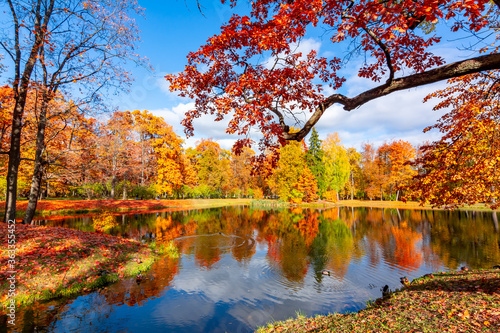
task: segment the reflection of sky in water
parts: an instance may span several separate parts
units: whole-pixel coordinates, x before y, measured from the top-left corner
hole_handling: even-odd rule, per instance
[[[432,226],[422,219],[413,221],[406,211],[406,221],[395,220],[397,215],[381,212],[382,222],[370,215],[381,211],[369,210],[365,222],[361,213],[352,224],[330,219],[321,221],[314,241],[305,247],[297,233],[291,236],[296,224],[273,224],[267,234],[261,230],[269,227],[260,221],[239,235],[231,236],[223,229],[210,235],[185,235],[177,241],[184,251],[178,261],[161,260],[154,264],[145,281],[138,285],[131,279],[114,284],[100,291],[79,297],[65,305],[52,302],[53,309],[37,312],[39,326],[49,325],[50,331],[67,332],[248,332],[273,320],[282,320],[295,316],[297,311],[307,315],[349,312],[364,308],[367,301],[381,296],[380,288],[386,284],[392,289],[401,288],[400,277],[406,276],[411,279],[467,259],[479,264],[485,258],[471,257],[468,245],[480,237],[488,259],[497,252],[498,232],[486,217],[483,222],[476,219],[452,237],[459,245],[437,237],[447,230],[460,230],[461,224],[450,227],[444,218],[455,215],[437,214],[439,220]],[[242,246],[250,247],[254,250],[236,258],[233,249]],[[275,243],[268,243],[267,236],[280,234]],[[422,254],[421,260],[410,260],[415,251]],[[332,270],[332,276],[320,274],[323,269]],[[412,237],[416,240],[407,244],[400,241]],[[208,262],[208,266],[200,266],[200,258]],[[490,250],[484,242],[486,238],[493,246]],[[220,210],[213,210],[218,223]],[[427,214],[419,213],[418,217],[432,218]],[[255,241],[247,241],[250,233]],[[344,221],[350,220],[336,212]],[[453,258],[446,262],[441,258]],[[215,254],[219,260],[212,260]],[[207,250],[204,246],[214,247]]]
[[[324,276],[319,284],[315,277],[315,272],[310,271],[302,282],[290,282],[280,276],[279,272],[269,266],[265,251],[258,251],[247,265],[242,265],[227,254],[209,270],[199,270],[193,258],[189,259],[183,258],[181,268],[168,289],[158,298],[148,300],[143,306],[107,305],[105,298],[96,293],[77,299],[59,319],[55,326],[55,331],[117,331],[142,332],[147,326],[147,332],[220,332],[231,331],[247,332],[274,319],[282,319],[295,316],[297,311],[307,314],[354,311],[363,307],[365,303],[361,300],[378,297],[380,293],[378,289],[370,290],[367,285],[357,285],[356,273],[357,269],[353,269],[353,277],[348,274],[342,281],[332,276]]]

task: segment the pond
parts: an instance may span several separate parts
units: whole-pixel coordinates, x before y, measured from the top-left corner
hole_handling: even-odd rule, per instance
[[[353,312],[366,307],[366,302],[381,297],[381,288],[387,284],[391,290],[401,287],[400,278],[405,276],[410,280],[430,272],[459,269],[462,265],[471,268],[489,268],[500,263],[500,234],[496,212],[474,212],[361,208],[307,209],[262,209],[241,206],[213,209],[175,211],[117,216],[120,225],[112,230],[111,234],[142,241],[173,242],[181,254],[178,259],[162,259],[155,263],[141,283],[127,279],[100,290],[83,295],[75,299],[37,304],[20,312],[22,331],[80,332],[249,332],[271,321],[288,319],[300,313],[309,316],[320,314]],[[91,217],[53,221],[37,221],[42,224],[92,230]]]

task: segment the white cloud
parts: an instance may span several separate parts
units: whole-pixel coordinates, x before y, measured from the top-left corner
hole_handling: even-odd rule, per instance
[[[203,138],[205,139],[210,138],[214,139],[224,149],[230,149],[236,140],[236,136],[227,134],[225,131],[228,125],[230,118],[224,119],[220,121],[215,121],[215,116],[209,115],[205,115],[193,121],[194,129],[194,137],[185,138],[184,127],[180,124],[186,112],[195,108],[195,102],[191,102],[189,103],[180,103],[173,107],[153,110],[149,111],[156,116],[163,117],[168,124],[173,126],[175,132],[185,140],[185,147],[196,147],[196,142]]]

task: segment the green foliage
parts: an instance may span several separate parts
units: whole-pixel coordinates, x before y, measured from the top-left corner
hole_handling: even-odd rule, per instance
[[[97,197],[99,198],[104,196],[106,190],[105,186],[101,183],[96,182],[98,183],[91,183],[85,184],[78,188],[77,190],[78,194],[84,197],[94,198]]]
[[[154,187],[154,185],[146,186],[136,185],[129,191],[130,197],[135,198],[152,199],[156,197],[156,191]]]
[[[153,242],[149,244],[149,247],[158,254],[161,255],[166,255],[170,258],[175,259],[175,258],[179,258],[180,255],[178,249],[172,241],[170,241],[165,244],[166,243],[162,243],[158,244],[157,242]]]
[[[313,127],[310,139],[309,140],[309,145],[308,149],[306,153],[306,160],[310,170],[315,177],[317,182],[317,186],[320,197],[325,190],[325,186],[324,173],[325,169],[323,161],[324,152],[322,148],[322,142],[319,138],[318,132]]]

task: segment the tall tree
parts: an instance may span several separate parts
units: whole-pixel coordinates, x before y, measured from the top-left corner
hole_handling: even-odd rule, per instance
[[[195,167],[197,172],[199,185],[207,187],[207,190],[211,193],[206,193],[203,195],[208,195],[215,194],[219,196],[226,192],[229,186],[230,172],[229,161],[230,153],[222,149],[219,144],[211,139],[201,139],[198,143],[195,149],[195,151],[190,154],[194,154],[196,160]]]
[[[316,198],[316,194],[317,186],[314,177],[308,167],[305,158],[305,146],[303,142],[292,142],[280,148],[280,157],[277,166],[269,180],[270,187],[277,193],[281,200],[298,202],[303,201],[310,201]]]
[[[309,168],[316,179],[319,193],[317,193],[321,196],[325,189],[324,179],[324,175],[325,169],[323,162],[324,151],[323,151],[321,146],[322,142],[319,138],[318,132],[313,127],[309,141],[309,145],[308,149],[306,153],[306,158]]]
[[[383,144],[378,150],[378,155],[381,160],[382,170],[386,170],[387,174],[385,178],[385,184],[391,196],[394,190],[396,194],[395,200],[398,201],[400,190],[407,185],[411,178],[416,175],[416,168],[412,167],[411,162],[413,162],[416,156],[416,150],[409,142],[402,140],[397,140],[390,143]],[[382,156],[386,157],[382,160]]]
[[[363,177],[362,185],[365,195],[371,200],[375,198],[379,194],[381,194],[382,182],[381,176],[380,165],[377,158],[376,148],[372,144],[368,143],[364,143],[362,146],[361,155],[361,162]]]
[[[326,191],[332,191],[336,192],[336,199],[339,200],[339,193],[349,179],[350,169],[349,158],[346,150],[342,144],[340,139],[337,133],[333,133],[328,135],[326,140],[323,141],[322,148],[324,152],[323,161],[325,172],[324,176],[325,188]],[[329,199],[332,199],[330,195]]]
[[[193,120],[204,114],[214,114],[220,120],[233,111],[227,132],[242,134],[245,138],[237,141],[236,148],[250,145],[249,132],[254,126],[263,132],[262,147],[276,147],[276,138],[281,145],[286,140],[302,140],[332,105],[339,104],[348,112],[370,101],[395,92],[477,72],[500,68],[500,54],[492,48],[483,50],[483,54],[447,64],[442,57],[433,53],[443,36],[462,36],[459,32],[469,33],[474,40],[481,44],[482,33],[498,35],[498,30],[490,30],[490,23],[498,21],[499,1],[479,0],[473,1],[444,0],[439,2],[407,0],[394,1],[364,0],[329,1],[323,0],[256,0],[251,3],[252,9],[250,16],[234,14],[230,20],[222,26],[220,33],[210,38],[199,50],[188,55],[188,63],[183,72],[166,76],[172,91],[179,91],[180,95],[195,99],[195,108],[187,113],[183,121],[188,135],[193,135]],[[381,84],[352,97],[337,92],[346,80],[342,70],[342,60],[336,56],[326,57],[313,50],[303,55],[298,46],[307,33],[320,26],[329,34],[328,39],[339,48],[350,52],[350,60],[359,54],[364,63],[357,72],[359,76]],[[423,24],[444,26],[428,35],[429,29],[419,29]],[[300,123],[303,119],[302,128],[296,132],[290,131],[290,122]],[[323,85],[329,85],[334,92],[328,95]],[[456,38],[457,48],[462,46],[460,39]],[[308,112],[312,113],[306,120],[302,117]],[[235,6],[239,1],[232,0],[230,5]],[[452,32],[444,32],[447,25]],[[269,58],[267,62],[262,61],[262,57]]]
[[[252,165],[252,159],[255,153],[251,148],[246,147],[239,155],[235,154],[231,154],[231,160],[230,164],[231,172],[231,185],[236,191],[239,197],[242,195],[248,195],[249,190],[253,188]]]
[[[359,184],[362,177],[362,173],[360,165],[361,159],[361,154],[354,148],[350,148],[346,151],[349,159],[350,169],[349,181],[346,184],[346,188],[348,195],[349,193],[352,201],[355,195],[360,188]]]
[[[35,175],[40,175],[37,169],[41,168],[41,158],[43,154],[46,122],[46,111],[49,103],[63,87],[69,84],[76,85],[83,91],[88,91],[87,101],[98,99],[104,86],[117,87],[114,83],[128,80],[128,74],[122,70],[124,60],[133,57],[130,52],[134,47],[138,39],[138,32],[130,13],[137,12],[138,8],[136,0],[122,0],[111,2],[100,0],[72,0],[68,1],[54,0],[36,0],[17,2],[7,1],[13,32],[1,37],[0,44],[14,65],[14,76],[12,81],[15,103],[12,124],[12,129],[7,180],[7,194],[5,220],[15,219],[17,188],[16,182],[20,160],[20,147],[24,110],[29,82],[34,71],[38,68],[43,88],[37,132],[37,150],[35,156]],[[29,198],[35,198],[37,193],[33,190]]]

